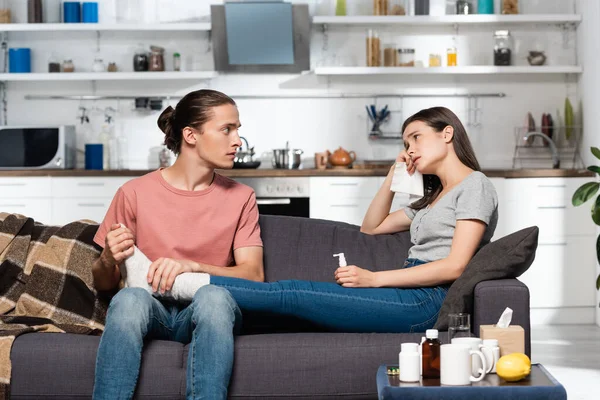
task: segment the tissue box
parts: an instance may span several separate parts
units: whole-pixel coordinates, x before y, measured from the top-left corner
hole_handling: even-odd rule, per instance
[[[500,328],[495,325],[480,325],[480,339],[497,339],[500,347],[500,356],[502,356],[513,353],[525,353],[525,333],[523,327],[516,325],[511,325],[506,328]]]

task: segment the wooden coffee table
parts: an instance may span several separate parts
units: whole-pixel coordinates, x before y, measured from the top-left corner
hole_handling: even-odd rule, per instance
[[[474,383],[468,386],[441,386],[439,379],[423,379],[419,382],[413,383],[400,382],[398,375],[387,375],[387,366],[397,367],[397,365],[381,365],[377,373],[378,400],[407,399],[461,399],[508,399],[515,400],[519,399],[528,400],[567,400],[566,389],[540,364],[533,364],[530,376],[518,382],[508,382],[494,374],[488,374],[482,381]]]

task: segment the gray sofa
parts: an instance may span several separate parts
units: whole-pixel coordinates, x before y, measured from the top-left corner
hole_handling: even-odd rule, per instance
[[[244,314],[243,334],[236,338],[234,369],[230,386],[230,397],[236,399],[334,399],[377,399],[375,375],[379,365],[397,363],[401,342],[419,342],[422,332],[400,334],[326,332],[303,321],[281,316]],[[328,221],[289,217],[261,216],[260,224],[265,248],[265,270],[267,280],[298,279],[333,281],[333,272],[338,267],[332,253],[345,252],[348,262],[374,270],[383,270],[401,267],[411,243],[409,233],[377,236],[363,235],[356,226]],[[94,379],[95,359],[100,337],[57,333],[34,333],[18,336],[11,352],[12,366],[11,399],[37,399],[41,398],[72,399],[91,398]],[[145,346],[136,399],[185,399],[185,370],[188,347],[177,342],[151,341]],[[514,278],[479,282],[474,289],[472,329],[477,336],[481,324],[493,324],[507,305],[514,310],[513,324],[521,325],[526,330],[526,353],[530,355],[529,293],[527,287]]]

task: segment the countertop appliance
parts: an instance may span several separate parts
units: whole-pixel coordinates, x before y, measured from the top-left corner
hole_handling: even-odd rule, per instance
[[[75,126],[68,125],[60,126],[0,126],[0,169],[70,169],[75,168],[76,152],[76,135]]]
[[[310,218],[309,193],[309,177],[278,177],[266,178],[262,177],[260,178],[235,178],[235,180],[249,186],[254,189],[260,214],[267,215],[281,215],[303,217]]]

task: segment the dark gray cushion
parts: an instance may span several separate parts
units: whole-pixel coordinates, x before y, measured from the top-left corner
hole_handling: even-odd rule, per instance
[[[538,241],[539,228],[534,226],[521,230],[490,243],[479,250],[471,260],[463,273],[451,286],[441,308],[435,328],[439,330],[448,330],[448,313],[468,312],[472,314],[473,306],[473,295],[475,286],[480,282],[488,280],[515,278],[524,273],[531,265],[534,260]]]
[[[264,263],[266,280],[271,282],[281,280],[295,279],[328,282],[334,282],[334,272],[338,265],[337,259],[332,254],[343,252],[349,265],[356,265],[374,271],[397,269],[402,267],[411,245],[409,232],[402,232],[391,235],[369,235],[361,233],[357,226],[330,221],[295,217],[262,215],[259,220],[264,248]]]

